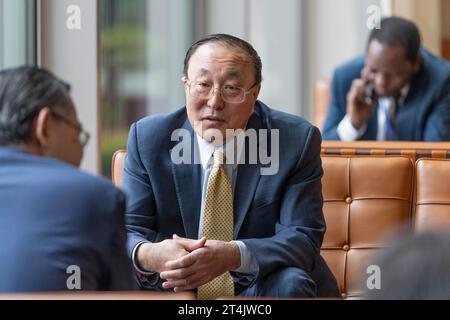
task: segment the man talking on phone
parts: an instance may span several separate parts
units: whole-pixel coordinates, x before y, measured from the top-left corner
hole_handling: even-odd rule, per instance
[[[414,22],[398,17],[382,18],[380,29],[374,29],[370,34],[367,47],[366,56],[357,58],[336,69],[333,78],[330,106],[323,131],[323,140],[340,140],[344,141],[367,140],[388,141],[392,140],[415,141],[450,141],[450,63],[432,54],[422,47],[420,34]]]

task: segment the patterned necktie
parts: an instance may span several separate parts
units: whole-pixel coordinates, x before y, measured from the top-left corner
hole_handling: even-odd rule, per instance
[[[392,103],[391,102],[390,107],[385,109],[385,125],[386,141],[394,141],[398,140],[398,137],[396,129],[395,120],[396,115],[397,111],[397,99],[394,99]]]
[[[219,151],[215,151],[213,156],[214,158],[214,165],[209,176],[207,186],[204,209],[204,214],[202,230],[202,235],[208,239],[227,241],[233,241],[233,200],[231,183],[230,178],[227,174],[224,167],[224,162],[225,158],[223,152]],[[198,288],[198,298],[203,300],[206,299],[215,299],[219,297],[234,296],[234,282],[229,272],[226,272],[211,281],[203,285]]]

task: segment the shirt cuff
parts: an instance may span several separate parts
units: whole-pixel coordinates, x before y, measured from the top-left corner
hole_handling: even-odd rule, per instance
[[[258,273],[259,269],[258,263],[252,254],[248,249],[245,244],[241,241],[233,241],[234,243],[238,245],[240,252],[241,264],[239,268],[232,270],[233,271],[237,273],[241,273],[254,276]]]
[[[137,250],[141,244],[147,243],[149,242],[143,241],[137,244],[134,248],[132,252],[132,263],[134,268],[136,272],[136,275],[140,284],[143,285],[147,284],[151,286],[155,286],[159,281],[159,275],[155,272],[151,272],[142,270],[138,265],[136,256]]]
[[[132,252],[132,262],[134,267],[137,272],[143,275],[153,275],[157,272],[150,272],[142,270],[138,265],[136,256],[137,250],[141,244],[146,243],[148,243],[144,241],[137,243]]]
[[[347,113],[346,116],[342,119],[337,128],[337,132],[341,141],[354,141],[359,139],[365,132],[367,128],[367,123],[363,124],[361,128],[357,129],[355,128],[351,122],[350,117]]]

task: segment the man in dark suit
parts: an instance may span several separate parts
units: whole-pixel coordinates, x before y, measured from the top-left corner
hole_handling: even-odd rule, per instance
[[[320,156],[321,137],[318,130],[302,118],[273,110],[257,100],[261,85],[261,60],[251,44],[229,35],[220,34],[209,36],[193,44],[186,54],[183,80],[187,105],[174,113],[144,118],[131,126],[122,186],[128,197],[126,220],[128,231],[128,247],[143,287],[155,290],[198,290],[199,297],[209,299],[237,294],[247,296],[298,297],[339,296],[335,279],[319,254],[326,227],[322,211],[321,177],[323,173]],[[260,160],[271,149],[271,163]],[[241,140],[243,135],[250,136],[256,139]],[[187,147],[180,151],[180,140]],[[179,162],[178,154],[187,161]],[[237,152],[229,156],[229,149]],[[205,293],[212,287],[214,292]]]
[[[20,67],[0,72],[0,292],[19,292],[83,290],[129,290],[135,287],[131,265],[126,253],[126,233],[124,223],[125,198],[122,192],[113,187],[108,181],[96,178],[80,171],[77,167],[81,162],[83,145],[87,144],[89,136],[78,123],[76,112],[69,94],[69,86],[48,72],[34,67]]]
[[[380,29],[374,29],[370,35],[365,59],[360,57],[338,68],[334,73],[330,106],[323,132],[323,139],[348,141],[359,140],[395,140],[418,141],[450,141],[450,63],[433,55],[421,46],[420,34],[416,26],[410,21],[397,17],[382,19]]]

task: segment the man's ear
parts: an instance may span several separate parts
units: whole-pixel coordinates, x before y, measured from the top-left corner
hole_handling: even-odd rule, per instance
[[[51,117],[51,112],[49,108],[45,106],[39,113],[35,120],[34,129],[35,136],[37,141],[41,147],[45,149],[49,144],[50,128],[52,124]]]
[[[255,91],[254,89],[253,94],[254,100],[257,100],[258,97],[261,89],[261,84],[259,84],[255,87]]]
[[[182,83],[183,83],[183,87],[185,91],[186,94],[188,94],[189,87],[187,81],[187,79],[184,75],[181,79]]]

